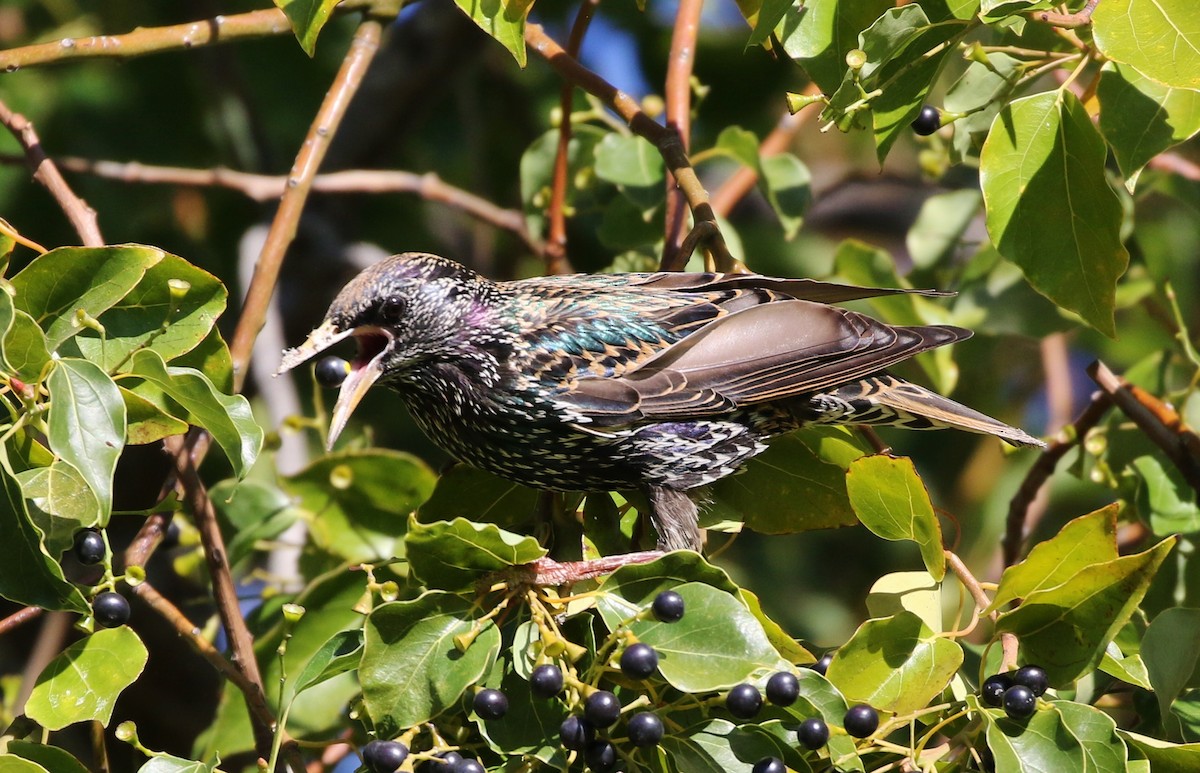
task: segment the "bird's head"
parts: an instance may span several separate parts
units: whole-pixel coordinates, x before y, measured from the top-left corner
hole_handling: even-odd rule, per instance
[[[428,363],[462,357],[470,341],[470,328],[492,283],[456,262],[427,253],[405,253],[382,260],[357,275],[335,298],[321,323],[299,347],[285,351],[277,375],[284,373],[348,338],[354,338],[358,348],[333,410],[328,444],[331,448],[358,403],[373,384],[401,381]]]

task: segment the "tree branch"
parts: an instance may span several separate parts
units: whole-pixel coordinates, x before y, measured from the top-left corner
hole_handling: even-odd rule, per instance
[[[971,595],[980,614],[990,605],[991,601],[983,590],[980,583],[959,556],[951,550],[944,550],[947,565]],[[1002,671],[1010,670],[1015,667],[1018,661],[1019,642],[1015,634],[1006,632],[1001,634],[1001,642],[1003,654]],[[998,613],[993,611],[989,617],[994,624],[998,618]]]
[[[1068,28],[1077,28],[1090,25],[1093,14],[1100,0],[1089,0],[1080,11],[1066,14],[1048,11],[1033,12],[1032,16],[1041,21],[1057,27]]]
[[[351,99],[358,89],[368,66],[378,49],[382,31],[381,22],[368,18],[360,24],[338,73],[326,95],[292,167],[280,205],[272,224],[245,297],[243,309],[231,342],[230,351],[233,364],[235,391],[240,391],[243,386],[254,341],[265,320],[268,305],[273,294],[287,249],[294,239],[305,203],[311,190],[314,177]]]
[[[97,247],[105,244],[97,223],[96,212],[74,193],[44,150],[33,126],[25,117],[12,111],[7,105],[0,101],[0,123],[4,124],[24,149],[25,159],[35,180],[47,188],[69,220],[85,246]]]
[[[29,606],[21,609],[0,620],[0,637],[25,623],[36,619],[46,611],[42,607]]]
[[[703,0],[679,0],[669,54],[664,92],[665,96],[666,126],[677,133],[684,153],[688,152],[690,141],[691,81],[695,58],[696,43]],[[667,177],[666,188],[665,229],[663,251],[660,267],[664,270],[681,270],[688,259],[681,251],[685,210],[684,196],[672,175]]]
[[[691,208],[696,222],[709,221],[716,225],[716,220],[707,194],[695,173],[675,131],[659,125],[643,112],[636,100],[615,87],[571,57],[537,24],[527,24],[525,34],[526,43],[562,76],[600,99],[623,119],[635,133],[653,143],[663,157],[667,167],[675,177]],[[719,269],[725,271],[745,271],[744,266],[731,255],[720,231],[716,228],[706,243]]]

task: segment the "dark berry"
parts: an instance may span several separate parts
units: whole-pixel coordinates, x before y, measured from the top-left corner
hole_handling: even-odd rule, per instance
[[[656,596],[652,605],[652,610],[656,618],[660,621],[668,623],[676,622],[683,617],[685,609],[685,604],[681,595],[674,591],[663,591]]]
[[[1006,690],[1014,684],[1010,675],[1006,673],[991,675],[981,684],[980,693],[983,704],[994,707],[1000,707],[1003,702],[1003,696]]]
[[[464,761],[462,755],[455,751],[448,751],[438,754],[436,759],[425,761],[420,767],[421,773],[456,773],[459,765]]]
[[[560,724],[560,741],[564,748],[577,751],[584,749],[594,738],[595,732],[591,723],[578,715],[570,715]]]
[[[473,705],[475,713],[480,717],[486,720],[499,720],[508,712],[509,702],[507,696],[500,690],[488,688],[479,691],[474,698]]]
[[[1041,667],[1034,665],[1027,665],[1017,670],[1012,676],[1013,683],[1024,686],[1030,689],[1034,695],[1039,697],[1043,695],[1048,688],[1048,679],[1046,673]]]
[[[843,726],[848,734],[856,738],[866,738],[876,731],[879,725],[879,716],[876,710],[867,704],[859,704],[850,708],[844,717]]]
[[[654,673],[658,667],[658,654],[652,647],[643,643],[635,643],[627,648],[622,654],[620,660],[620,669],[628,677],[636,679],[644,679]]]
[[[775,705],[782,706],[789,706],[795,702],[799,695],[799,682],[796,676],[789,672],[780,671],[774,674],[768,679],[765,689],[765,693],[768,701]]]
[[[373,773],[392,773],[408,758],[409,750],[403,743],[395,741],[373,740],[364,747],[361,755],[364,763]]]
[[[731,689],[726,698],[726,707],[731,714],[740,719],[750,719],[757,715],[761,709],[763,704],[762,696],[757,688],[747,683],[742,683]]]
[[[121,594],[110,591],[99,593],[93,600],[92,607],[92,613],[96,623],[105,628],[117,627],[126,623],[130,617],[130,608],[129,603]]]
[[[605,728],[614,724],[619,717],[621,705],[619,699],[610,691],[596,691],[587,697],[584,704],[584,717],[594,726],[598,728]]]
[[[350,363],[340,357],[329,356],[321,359],[315,364],[315,376],[318,383],[323,387],[332,389],[340,386],[350,372]]]
[[[764,757],[756,762],[752,768],[752,773],[786,773],[787,769],[786,765],[779,759],[774,757]]]
[[[941,115],[937,108],[930,105],[925,105],[911,125],[912,130],[917,134],[923,136],[931,135],[939,129],[941,125]]]
[[[485,773],[486,769],[477,759],[464,758],[454,769],[454,773]]]
[[[76,533],[74,543],[75,556],[80,563],[87,565],[94,565],[99,563],[104,559],[106,552],[104,538],[97,529],[83,529]]]
[[[825,654],[815,663],[808,667],[823,676],[825,675],[833,657],[833,653],[831,652]]]
[[[596,773],[607,773],[616,769],[618,757],[615,747],[609,741],[601,740],[595,740],[588,744],[584,751],[584,758],[589,768]]]
[[[830,734],[828,726],[821,718],[810,718],[802,722],[797,731],[797,737],[799,742],[808,749],[813,750],[819,749],[828,742]]]
[[[1006,714],[1012,719],[1025,719],[1032,715],[1036,709],[1037,697],[1031,689],[1023,685],[1014,685],[1005,692],[1003,698],[1003,706]]]
[[[636,747],[650,747],[655,746],[662,740],[664,733],[664,726],[660,718],[652,712],[639,712],[628,720],[627,731],[630,742]]]
[[[545,664],[536,667],[531,674],[530,681],[531,693],[540,698],[550,698],[555,696],[562,690],[564,683],[562,671],[557,665]]]

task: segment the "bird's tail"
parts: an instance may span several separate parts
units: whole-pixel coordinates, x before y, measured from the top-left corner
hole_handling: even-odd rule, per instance
[[[690,550],[701,551],[703,544],[703,537],[698,524],[698,509],[696,503],[685,491],[658,485],[649,485],[647,491],[651,506],[651,520],[658,535],[657,548],[664,551],[681,550]]]
[[[1014,446],[1044,447],[1045,443],[1018,428],[1010,426],[923,387],[887,374],[878,374],[810,398],[816,414],[812,423],[869,424],[901,426],[912,429],[932,429],[948,427],[995,436]]]

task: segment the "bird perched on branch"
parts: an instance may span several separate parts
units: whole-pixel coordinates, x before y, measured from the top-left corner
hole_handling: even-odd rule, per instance
[[[747,274],[660,273],[558,276],[496,283],[453,261],[425,253],[407,253],[382,260],[355,277],[336,297],[322,322],[301,346],[284,353],[280,374],[351,336],[359,346],[332,412],[330,447],[365,393],[377,382],[395,389],[430,439],[463,462],[538,489],[561,491],[644,490],[648,496],[660,549],[699,549],[701,542],[696,506],[688,492],[736,472],[774,437],[809,424],[886,424],[920,429],[951,427],[994,435],[1013,445],[1043,445],[1031,435],[887,373],[885,369],[918,353],[970,337],[970,331],[950,326],[889,326],[862,314],[826,304],[876,296],[925,291],[862,288],[803,279],[783,279]]]

